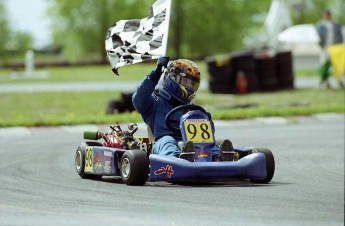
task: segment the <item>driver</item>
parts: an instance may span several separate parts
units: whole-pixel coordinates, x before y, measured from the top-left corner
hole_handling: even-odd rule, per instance
[[[133,104],[153,133],[155,142],[151,153],[182,158],[181,151],[178,145],[178,141],[182,141],[182,137],[181,132],[176,132],[169,129],[165,124],[165,117],[171,110],[181,105],[189,104],[195,96],[200,84],[200,72],[198,66],[192,61],[185,59],[180,59],[173,61],[168,65],[169,57],[162,57],[158,59],[156,68],[151,73],[147,75],[138,87],[132,98]],[[230,140],[224,140],[220,146],[215,145],[212,151],[213,160],[217,160],[219,155],[219,150],[224,151],[232,151],[233,147]],[[194,152],[194,145],[192,141],[187,141],[182,148],[182,152]],[[173,121],[178,125],[181,117],[185,112],[178,112],[172,116]],[[162,84],[156,91],[155,88],[162,75]],[[162,73],[163,67],[168,68]]]

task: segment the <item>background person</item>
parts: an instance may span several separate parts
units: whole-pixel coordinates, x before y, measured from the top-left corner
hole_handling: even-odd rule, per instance
[[[320,45],[321,49],[320,56],[320,71],[319,71],[321,78],[321,83],[320,81],[321,86],[325,86],[329,87],[328,80],[330,74],[330,70],[331,64],[329,55],[327,49],[330,45],[339,44],[343,42],[343,37],[341,29],[341,25],[337,22],[333,21],[331,12],[329,9],[325,9],[323,13],[323,19],[318,22],[316,26],[317,32],[320,38]]]

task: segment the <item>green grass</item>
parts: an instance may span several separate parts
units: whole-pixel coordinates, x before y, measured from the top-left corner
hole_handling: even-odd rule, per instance
[[[49,74],[48,78],[42,79],[33,78],[27,79],[22,78],[18,79],[11,79],[10,76],[11,70],[9,69],[0,68],[0,83],[38,83],[61,82],[83,82],[106,81],[140,81],[145,75],[149,73],[154,69],[156,65],[156,61],[151,61],[147,63],[136,64],[123,67],[119,68],[119,76],[116,76],[112,71],[110,65],[87,66],[67,67],[53,67],[39,68],[35,70],[40,71],[47,71]],[[206,77],[208,76],[207,67],[203,61],[198,62],[198,64],[202,74]],[[16,71],[24,71],[22,69]]]
[[[154,68],[155,64],[151,64],[145,64],[139,65],[137,64],[125,67],[119,69],[120,76],[116,76],[112,71],[110,65],[90,66],[66,67],[51,67],[36,69],[38,71],[47,71],[49,75],[48,78],[43,79],[35,78],[30,78],[10,79],[10,69],[0,69],[0,83],[39,83],[62,82],[83,82],[106,81],[127,81],[140,80],[144,75],[148,73]]]
[[[11,79],[10,76],[11,70],[9,69],[0,68],[0,84],[27,83],[39,83],[62,82],[77,82],[112,81],[139,81],[155,67],[155,61],[151,61],[147,63],[136,64],[128,66],[123,67],[119,69],[120,76],[116,76],[111,70],[111,65],[88,66],[66,67],[53,67],[39,68],[35,70],[40,71],[46,71],[49,73],[49,77],[45,79],[40,79],[34,78],[26,79],[22,78],[18,79]],[[317,76],[317,70],[295,70],[295,76]],[[208,78],[207,66],[204,61],[196,61],[199,67],[203,78]],[[23,71],[23,69],[19,69],[21,70],[16,71]]]
[[[294,71],[295,75],[295,76],[304,77],[313,77],[318,76],[319,73],[318,68],[314,68],[316,69],[297,69]]]
[[[257,117],[278,116],[284,116],[282,117],[301,115],[309,115],[317,113],[338,112],[345,113],[345,96],[344,89],[340,90],[329,90],[307,89],[301,90],[290,90],[267,93],[259,93],[244,95],[206,95],[203,97],[196,99],[196,102],[211,111],[214,118],[217,119],[240,119]]]
[[[120,97],[120,92],[103,91],[101,92],[57,92],[23,93],[0,93],[0,127],[15,126],[42,126],[84,124],[105,124],[117,122],[137,122],[142,120],[137,112],[112,115],[106,115],[105,111],[108,100]],[[194,102],[203,106],[212,113],[214,119],[235,119],[270,116],[283,116],[306,115],[325,112],[339,112],[344,113],[345,98],[344,89],[332,90],[307,89],[303,90],[293,90],[265,93],[257,93],[245,95],[214,95],[205,90],[200,90]],[[46,79],[9,79],[10,69],[0,69],[0,84],[31,83],[79,82],[110,81],[134,81],[138,82],[155,67],[155,62],[150,62],[119,68],[120,76],[115,76],[111,70],[111,65],[49,68],[37,69],[48,71],[50,76]],[[207,67],[205,63],[201,61],[198,63],[204,79],[208,79]],[[297,72],[306,75],[307,72]]]
[[[119,93],[111,92],[46,92],[42,93],[22,93],[0,94],[2,107],[0,111],[0,126],[16,126],[20,125],[24,126],[63,125],[69,125],[87,123],[108,123],[118,121],[125,121],[125,117],[138,121],[139,117],[136,113],[118,116],[114,117],[114,115],[106,115],[105,110],[107,102],[110,98],[114,98],[118,97]]]
[[[87,124],[112,124],[116,122],[137,122],[142,121],[140,115],[135,112],[131,113],[108,115],[104,114],[108,100],[120,97],[118,92],[103,91],[101,92],[62,92],[26,93],[0,93],[1,106],[0,111],[0,127],[19,126],[43,126],[64,125]],[[276,116],[284,116],[307,115],[326,112],[339,112],[344,113],[345,103],[344,89],[340,90],[328,90],[307,89],[303,90],[293,90],[268,93],[258,93],[246,95],[215,95],[203,90],[198,93],[195,103],[202,105],[211,113],[214,119],[237,119],[257,117]]]

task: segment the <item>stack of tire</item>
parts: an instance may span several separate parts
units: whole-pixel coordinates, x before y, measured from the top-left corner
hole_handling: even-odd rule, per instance
[[[210,76],[209,81],[209,88],[212,93],[234,94],[246,92],[255,92],[259,90],[255,67],[255,60],[252,52],[236,52],[228,55],[217,56],[213,56],[205,58],[205,62],[207,63],[208,67],[208,71]],[[244,75],[245,79],[245,90],[241,89],[238,84],[239,75]]]
[[[209,81],[209,88],[212,93],[234,94],[245,93],[249,93],[263,91],[274,91],[281,89],[293,88],[293,69],[291,52],[280,52],[273,56],[269,56],[268,54],[254,54],[254,52],[246,51],[242,51],[220,56],[211,56],[204,59],[208,67],[208,71],[210,76]],[[245,89],[240,86],[239,79],[244,76],[245,78]]]
[[[292,89],[294,86],[293,62],[293,61],[291,52],[287,51],[288,52],[278,52],[276,55],[276,72],[278,87],[278,89]]]
[[[132,102],[132,98],[133,92],[128,92],[130,93],[124,92],[122,93],[121,94],[121,98],[119,99],[114,99],[109,101],[106,108],[106,113],[109,114],[119,113],[130,112],[135,111],[135,109]]]
[[[256,65],[256,70],[257,76],[259,83],[260,91],[276,91],[278,82],[276,74],[276,56],[260,55],[255,57]]]
[[[225,93],[223,94],[233,93],[235,89],[234,82],[233,73],[233,69],[230,62],[230,56],[228,55],[224,55],[220,56],[214,56],[206,57],[205,60],[208,66],[208,72],[210,76],[209,81],[209,88],[212,93]]]
[[[259,85],[256,72],[256,65],[254,56],[253,52],[248,52],[244,51],[242,52],[238,52],[231,54],[231,62],[233,69],[233,73],[234,81],[236,85],[236,92],[234,93],[240,93],[239,75],[243,74],[245,76],[246,82],[246,93],[256,92],[259,91]]]

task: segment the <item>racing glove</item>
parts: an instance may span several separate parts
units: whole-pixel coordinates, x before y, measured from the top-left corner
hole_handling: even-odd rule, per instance
[[[162,68],[164,67],[166,68],[168,64],[169,60],[169,57],[160,57],[157,62],[157,65],[155,70],[153,70],[149,76],[150,79],[155,82],[158,82],[162,73]]]

